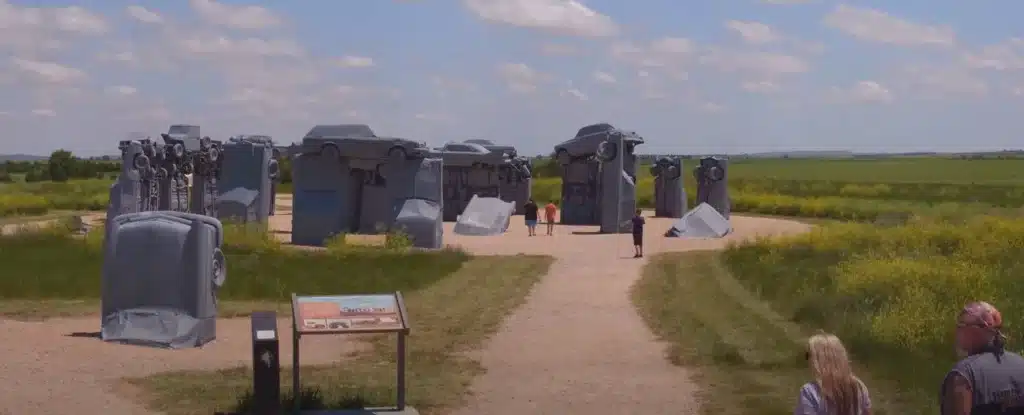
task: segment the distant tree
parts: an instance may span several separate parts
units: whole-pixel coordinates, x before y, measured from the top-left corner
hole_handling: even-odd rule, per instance
[[[537,158],[533,160],[532,165],[533,167],[531,172],[533,176],[538,178],[551,177],[559,177],[561,174],[561,167],[553,157],[548,158]]]
[[[13,178],[11,174],[7,171],[3,169],[0,169],[0,183],[9,183],[13,182]]]
[[[25,173],[24,180],[26,183],[39,182],[45,181],[49,179],[48,170],[40,168],[36,168],[28,171]]]
[[[59,182],[65,182],[71,178],[76,169],[77,161],[71,152],[61,149],[53,152],[50,156],[48,163],[49,176],[52,181]]]

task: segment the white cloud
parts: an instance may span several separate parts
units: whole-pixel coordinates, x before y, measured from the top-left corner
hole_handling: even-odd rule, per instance
[[[463,0],[463,4],[480,19],[491,22],[542,30],[555,33],[591,37],[606,37],[618,34],[619,28],[609,16],[600,13],[575,0]]]
[[[725,23],[727,28],[735,32],[748,44],[765,44],[779,41],[782,37],[775,29],[768,25],[758,22],[731,20]]]
[[[142,23],[157,24],[163,23],[163,17],[156,13],[141,6],[135,5],[131,5],[126,8],[126,12],[129,16]]]
[[[544,43],[541,47],[541,52],[546,55],[553,56],[569,56],[578,54],[580,52],[574,47],[569,45],[558,43]]]
[[[222,35],[207,35],[196,34],[189,36],[173,37],[171,41],[173,46],[181,53],[195,57],[206,57],[223,61],[227,60],[278,57],[296,58],[302,56],[305,52],[303,47],[294,41],[286,39],[266,39],[253,37],[239,38],[234,38]]]
[[[718,113],[723,112],[726,110],[725,106],[717,103],[711,102],[705,102],[699,106],[700,109],[706,112],[714,113]]]
[[[905,73],[906,81],[910,88],[921,95],[928,98],[965,97],[977,97],[986,95],[991,91],[987,82],[968,71],[962,68],[952,67],[917,66],[908,68]]]
[[[340,58],[336,60],[337,65],[344,68],[366,68],[375,66],[375,62],[372,58],[359,56],[345,56]]]
[[[135,87],[124,85],[117,85],[115,86],[111,86],[106,89],[107,93],[112,95],[119,96],[129,96],[136,95],[138,91]]]
[[[805,4],[812,3],[818,0],[759,0],[760,3],[778,5],[788,5]]]
[[[965,53],[963,58],[964,62],[968,67],[978,69],[989,69],[1002,71],[1011,70],[1019,70],[1024,69],[1024,39],[1013,38],[998,44],[985,46],[976,51]]]
[[[701,57],[701,62],[729,72],[746,72],[758,74],[764,77],[772,77],[780,75],[804,73],[810,71],[810,65],[803,59],[796,56],[777,53],[754,51],[740,51],[712,48],[709,53]]]
[[[69,6],[60,8],[52,9],[53,18],[58,28],[64,31],[78,34],[91,35],[97,35],[104,34],[109,30],[109,26],[103,18],[80,7],[76,6]]]
[[[24,53],[36,53],[61,47],[65,41],[77,36],[94,36],[108,33],[110,27],[101,16],[76,6],[54,8],[50,7],[23,7],[0,0],[0,50],[7,49]]]
[[[36,116],[47,117],[54,117],[57,115],[55,111],[51,109],[44,109],[40,108],[42,109],[35,109],[31,111],[31,114]]]
[[[827,26],[841,31],[862,40],[904,46],[918,46],[927,45],[948,47],[955,44],[955,33],[951,28],[947,27],[926,25],[898,18],[878,10],[854,7],[843,4],[838,6],[823,19],[823,23]]]
[[[11,62],[15,68],[24,74],[41,83],[48,84],[63,84],[79,82],[84,80],[88,77],[84,72],[78,69],[51,62],[38,61],[16,57],[12,57]]]
[[[562,92],[562,96],[566,97],[570,97],[576,99],[580,101],[586,101],[590,98],[586,94],[579,90],[580,89],[570,87]]]
[[[832,90],[835,97],[842,102],[864,102],[883,103],[892,102],[895,98],[893,93],[889,89],[875,81],[866,80],[858,82],[851,87],[845,88],[834,87]]]
[[[759,82],[745,82],[741,85],[743,89],[749,92],[766,94],[780,92],[782,87],[776,83],[768,81],[761,81]]]
[[[592,75],[594,81],[601,83],[609,84],[613,84],[617,82],[616,78],[612,75],[606,72],[599,71],[595,71]]]
[[[653,41],[645,45],[639,45],[626,41],[621,41],[613,43],[610,48],[610,54],[614,59],[630,65],[648,68],[656,68],[679,69],[696,56],[697,48],[693,41],[685,38],[673,37],[665,37]]]
[[[498,66],[497,70],[499,75],[505,83],[508,89],[514,92],[523,93],[530,93],[535,91],[539,84],[549,79],[549,76],[538,71],[523,63],[507,63]]]
[[[264,7],[248,5],[230,5],[211,0],[190,0],[190,5],[197,14],[208,23],[233,29],[252,30],[266,29],[283,25],[282,19]]]

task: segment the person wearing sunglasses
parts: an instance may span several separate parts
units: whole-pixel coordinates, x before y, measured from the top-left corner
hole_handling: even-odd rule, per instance
[[[828,333],[820,333],[808,338],[806,357],[815,381],[805,383],[801,389],[794,415],[871,415],[871,402],[867,387],[853,372],[846,349],[836,336]]]
[[[1006,337],[1002,332],[1002,314],[993,306],[986,302],[978,301],[967,304],[959,314],[956,327],[956,350],[961,359],[943,380],[941,392],[941,415],[988,415],[993,414],[1011,415],[1015,414],[1024,415],[1024,358],[1017,354],[1005,350]]]

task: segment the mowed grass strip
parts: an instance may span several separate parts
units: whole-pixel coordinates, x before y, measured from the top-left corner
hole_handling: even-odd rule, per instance
[[[405,298],[412,328],[408,343],[408,403],[424,414],[440,414],[461,404],[472,379],[484,370],[469,352],[480,347],[485,339],[497,331],[506,316],[523,302],[534,285],[548,269],[553,260],[548,257],[519,255],[506,257],[488,256],[473,258],[451,275],[424,289],[406,294]],[[139,379],[126,379],[127,383],[141,389],[152,408],[173,415],[211,414],[215,411],[230,411],[236,409],[239,397],[245,395],[251,386],[251,369],[246,367],[220,371],[168,373]],[[372,338],[373,352],[338,365],[302,367],[302,386],[318,388],[325,403],[361,401],[370,406],[394,405],[395,353],[394,336],[378,336]],[[290,368],[282,368],[282,391],[291,391]]]
[[[367,293],[385,291],[413,291],[431,284],[459,269],[470,257],[459,250],[417,251],[354,246],[333,250],[304,250],[285,247],[274,241],[270,235],[259,229],[229,227],[226,232],[224,250],[227,257],[228,278],[224,288],[218,295],[220,300],[256,302],[287,302],[293,292],[308,294]],[[5,270],[0,282],[0,300],[95,300],[101,297],[102,249],[102,229],[96,229],[84,238],[74,238],[59,226],[0,236],[0,262]]]
[[[801,385],[809,380],[811,376],[804,357],[804,340],[811,330],[787,321],[732,277],[721,263],[717,252],[698,252],[659,254],[645,266],[641,280],[633,287],[632,298],[641,315],[654,332],[668,344],[667,357],[672,364],[693,368],[701,389],[702,413],[721,415],[756,414],[760,415],[791,414]],[[874,395],[876,414],[907,414],[906,405],[892,401],[885,393],[889,385],[876,382],[868,373],[857,373],[864,377]]]

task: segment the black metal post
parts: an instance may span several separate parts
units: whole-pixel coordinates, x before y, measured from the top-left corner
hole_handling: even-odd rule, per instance
[[[276,312],[270,311],[257,311],[252,313],[251,318],[253,349],[253,396],[252,415],[279,415],[281,411],[279,341]]]

